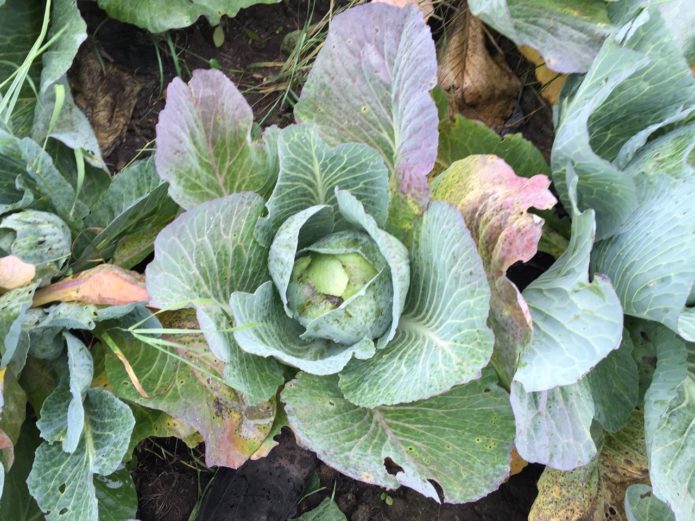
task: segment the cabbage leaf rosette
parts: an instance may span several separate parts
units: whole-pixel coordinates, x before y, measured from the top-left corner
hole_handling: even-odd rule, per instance
[[[170,195],[185,211],[156,237],[154,261],[146,269],[151,305],[164,309],[193,307],[211,352],[224,364],[224,379],[251,405],[277,399],[283,403],[289,425],[299,442],[345,475],[389,488],[405,485],[439,501],[472,502],[496,489],[508,476],[515,425],[508,394],[489,365],[495,340],[489,326],[490,290],[486,270],[461,212],[447,202],[430,200],[427,178],[437,157],[438,117],[430,91],[436,83],[436,56],[430,31],[417,9],[371,4],[350,9],[335,18],[294,111],[298,122],[283,129],[268,128],[256,139],[252,136],[253,112],[233,83],[219,71],[195,71],[189,84],[177,79],[169,86],[167,104],[160,116],[156,160],[159,175],[170,183]]]

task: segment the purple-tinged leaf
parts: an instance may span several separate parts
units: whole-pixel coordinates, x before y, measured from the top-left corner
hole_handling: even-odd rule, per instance
[[[436,53],[430,31],[417,7],[400,8],[382,4],[366,4],[351,9],[333,19],[327,38],[304,87],[295,111],[298,120],[317,122],[323,137],[333,144],[351,142],[365,143],[382,153],[399,193],[408,206],[415,204],[422,208],[428,200],[427,176],[432,169],[437,155],[438,134],[437,129],[438,121],[437,110],[429,92],[436,85]]]
[[[531,316],[525,301],[518,289],[506,276],[507,269],[517,261],[527,262],[534,256],[542,233],[543,219],[526,211],[530,208],[551,209],[557,202],[549,190],[550,180],[543,174],[528,178],[518,177],[508,164],[495,155],[473,155],[454,163],[432,183],[432,198],[444,200],[456,206],[463,216],[475,240],[486,271],[491,289],[491,309],[490,324],[495,333],[495,349],[492,362],[509,384],[513,375],[520,349],[531,341],[532,329]]]
[[[196,70],[188,85],[176,77],[169,86],[167,104],[161,113],[157,127],[156,167],[159,175],[170,184],[170,196],[182,207],[189,208],[205,201],[241,191],[254,191],[265,195],[271,190],[276,174],[272,156],[263,145],[251,142],[253,115],[251,108],[236,87],[222,72],[215,70]]]

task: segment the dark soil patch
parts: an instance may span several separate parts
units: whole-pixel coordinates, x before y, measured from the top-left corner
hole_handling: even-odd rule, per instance
[[[142,153],[149,154],[153,147],[158,113],[165,105],[166,87],[179,71],[186,81],[194,68],[218,67],[233,80],[253,106],[257,121],[284,126],[291,121],[291,103],[298,94],[298,86],[274,78],[286,56],[281,49],[284,37],[304,25],[311,13],[315,22],[328,10],[329,0],[289,0],[277,5],[259,5],[242,11],[236,18],[222,20],[226,39],[219,49],[212,44],[212,30],[204,20],[187,29],[172,31],[168,35],[154,35],[105,17],[93,1],[81,1],[79,5],[91,34],[69,76],[76,100],[97,129],[102,128],[107,163],[116,172]],[[136,453],[137,462],[133,474],[139,497],[138,518],[144,521],[187,521],[211,478],[215,475],[197,518],[201,521],[236,520],[251,521],[272,520],[283,521],[310,509],[332,494],[350,521],[525,520],[537,492],[535,484],[543,468],[533,464],[487,497],[468,505],[441,505],[405,488],[390,492],[346,477],[317,461],[313,454],[297,447],[287,431],[268,458],[246,464],[238,470],[222,469],[215,471],[203,468],[201,450],[192,451],[178,440],[170,439],[142,442]],[[522,79],[524,88],[503,132],[523,132],[548,158],[553,137],[550,111],[541,99],[533,80],[533,67],[521,57],[513,45],[498,38],[510,66]],[[546,268],[550,260],[539,256],[528,267],[515,267],[513,277],[524,286]]]
[[[183,521],[187,520],[214,473],[200,464],[204,457],[199,449],[191,450],[177,438],[164,438],[166,439],[147,440],[141,443],[135,451],[136,467],[132,473],[138,494],[138,505],[137,518],[141,521]]]

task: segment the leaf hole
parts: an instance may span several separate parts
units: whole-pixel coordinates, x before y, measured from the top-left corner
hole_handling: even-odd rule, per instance
[[[616,509],[612,506],[610,506],[609,505],[608,510],[611,516],[615,516],[617,513]]]
[[[60,484],[58,488],[59,493],[62,494],[65,492],[66,488],[66,484],[62,483],[64,484]]]
[[[334,401],[330,400],[329,399],[328,404],[332,407],[336,406],[335,405]]]
[[[389,457],[388,457],[384,459],[384,466],[387,472],[388,473],[395,476],[398,472],[403,472],[404,470],[402,467],[397,464]]]
[[[430,479],[426,480],[432,485],[436,492],[440,503],[444,503],[444,497],[443,490],[439,483],[436,481],[432,479]]]
[[[63,516],[67,514],[69,510],[66,508],[62,508],[59,512],[59,516]]]
[[[485,393],[490,393],[491,391],[491,389],[490,388],[486,388],[482,391]]]

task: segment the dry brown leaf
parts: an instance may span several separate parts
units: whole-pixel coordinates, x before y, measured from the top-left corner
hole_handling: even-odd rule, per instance
[[[81,272],[73,277],[69,277],[39,290],[35,294],[33,305],[38,306],[51,302],[78,302],[97,305],[124,305],[139,302],[145,302],[149,301],[146,289],[144,276],[111,264],[103,264],[91,269]]]
[[[567,74],[562,74],[552,70],[546,66],[543,57],[534,49],[528,46],[520,45],[519,50],[524,57],[536,66],[535,71],[536,78],[541,85],[541,94],[545,100],[554,105],[558,100],[562,89],[568,76]]]
[[[76,104],[86,115],[94,129],[102,154],[107,157],[124,138],[141,90],[143,86],[140,80],[121,67],[100,56],[97,47],[88,41],[79,51],[70,74],[70,81]]]
[[[439,57],[439,84],[448,93],[449,109],[453,114],[460,113],[471,119],[478,119],[494,130],[500,130],[514,110],[521,88],[521,81],[510,69],[501,53],[491,54],[486,45],[486,32],[483,23],[466,9],[460,9],[447,31],[447,39]]]
[[[26,263],[18,257],[14,255],[11,255],[0,258],[0,290],[9,290],[21,287],[32,281],[36,274],[36,267],[32,264]]]

